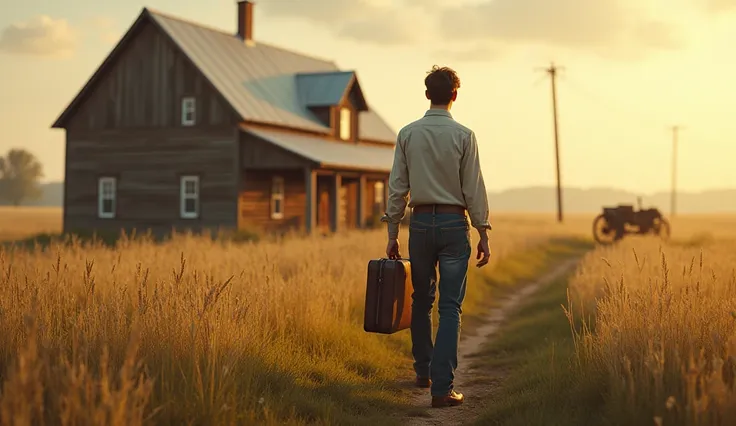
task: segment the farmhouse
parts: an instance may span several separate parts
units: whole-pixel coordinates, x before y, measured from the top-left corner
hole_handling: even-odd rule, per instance
[[[174,229],[245,229],[327,231],[363,227],[383,211],[396,134],[368,104],[355,71],[338,69],[336,64],[253,40],[253,2],[237,2],[237,33],[229,33],[199,25],[144,8],[137,19],[52,127],[66,129],[66,148],[64,194],[64,231],[138,229],[164,233]]]

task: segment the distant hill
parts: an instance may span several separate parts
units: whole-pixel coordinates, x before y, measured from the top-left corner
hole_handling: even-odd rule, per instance
[[[590,213],[600,211],[602,206],[627,203],[637,206],[637,195],[641,195],[644,207],[658,207],[669,215],[670,197],[668,191],[651,194],[637,194],[632,192],[610,188],[563,188],[563,207],[565,212],[574,213]],[[524,187],[489,193],[489,201],[493,212],[537,212],[544,213],[556,211],[556,190],[552,187]],[[694,213],[736,213],[736,189],[727,189],[696,192],[679,192],[678,197],[678,212],[683,214]],[[32,206],[63,206],[63,182],[42,184],[43,195],[39,200],[25,205]]]
[[[574,188],[563,188],[563,211],[571,213],[588,213],[600,211],[602,206],[614,206],[618,204],[629,204],[637,206],[637,196],[641,195],[643,207],[659,207],[666,215],[670,213],[670,192],[660,192],[652,194],[638,194],[627,191],[608,188],[592,188],[588,189]],[[551,212],[556,211],[556,189],[552,187],[525,187],[489,193],[489,202],[492,211],[537,212]],[[711,213],[736,213],[736,189],[712,190],[698,192],[679,192],[677,196],[677,212],[684,214]]]

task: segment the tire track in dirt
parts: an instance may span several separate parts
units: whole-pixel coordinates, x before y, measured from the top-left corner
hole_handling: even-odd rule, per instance
[[[503,370],[491,370],[474,367],[473,358],[490,340],[504,322],[511,311],[540,288],[560,278],[569,272],[577,265],[579,257],[564,262],[551,271],[534,281],[505,296],[497,307],[491,309],[484,318],[483,323],[473,335],[461,335],[458,351],[458,367],[456,371],[455,389],[466,396],[462,406],[436,409],[430,407],[431,397],[428,389],[413,388],[411,404],[417,408],[405,422],[406,426],[436,426],[463,425],[474,421],[483,411],[486,402],[498,388],[505,374]],[[406,380],[413,381],[413,375]]]

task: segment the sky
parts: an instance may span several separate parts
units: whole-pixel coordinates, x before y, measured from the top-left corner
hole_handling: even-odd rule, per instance
[[[677,189],[688,191],[736,187],[736,44],[736,0],[259,0],[255,5],[254,39],[335,61],[342,68],[356,71],[369,105],[380,113],[395,131],[421,116],[428,106],[422,81],[433,64],[450,66],[457,71],[462,82],[452,116],[476,132],[484,176],[489,190],[555,184],[555,160],[550,79],[543,70],[553,62],[561,68],[557,80],[561,171],[563,186],[621,188],[644,194],[671,189],[672,125],[680,125]],[[0,153],[19,146],[33,152],[44,164],[46,182],[63,180],[65,130],[49,128],[146,6],[227,31],[236,32],[236,0],[150,0],[146,3],[81,0],[0,0]]]

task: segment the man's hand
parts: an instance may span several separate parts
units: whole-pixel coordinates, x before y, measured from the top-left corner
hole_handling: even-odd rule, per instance
[[[489,246],[489,242],[487,238],[481,238],[478,244],[477,249],[477,254],[476,259],[480,261],[475,265],[479,268],[485,266],[489,262],[491,253]]]
[[[398,240],[394,239],[389,239],[386,250],[386,254],[389,259],[399,259],[400,257],[399,248],[399,244]]]

